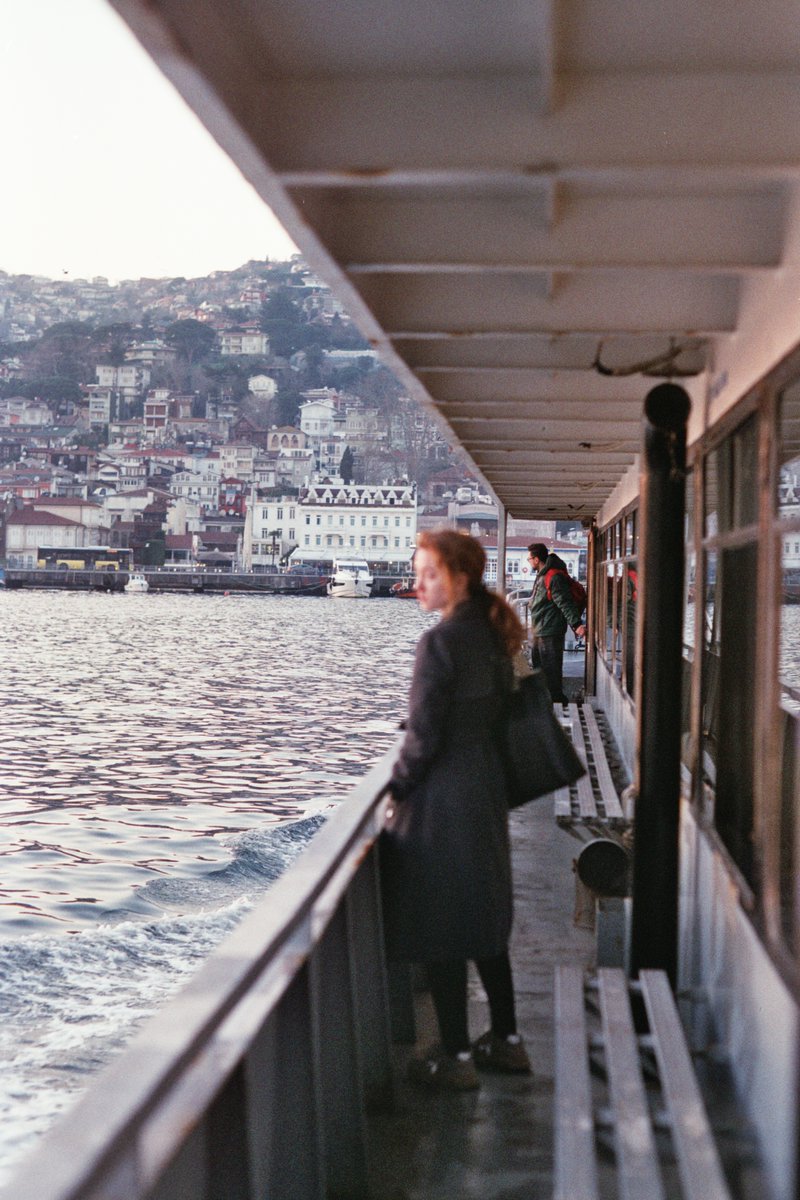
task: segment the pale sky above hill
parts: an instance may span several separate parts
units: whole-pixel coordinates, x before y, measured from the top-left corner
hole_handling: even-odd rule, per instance
[[[113,280],[146,276],[195,276],[238,267],[251,258],[287,259],[296,249],[274,216],[238,172],[104,0],[3,0],[0,48],[0,104],[4,169],[0,192],[0,270],[69,279],[101,275]]]

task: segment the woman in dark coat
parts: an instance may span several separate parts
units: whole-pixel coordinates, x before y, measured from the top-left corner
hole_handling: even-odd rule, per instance
[[[522,646],[523,628],[507,602],[483,586],[485,552],[475,539],[450,529],[419,534],[415,559],[417,597],[424,611],[441,611],[442,620],[423,635],[417,647],[404,740],[392,775],[382,858],[385,923],[389,958],[425,964],[441,1034],[441,1044],[410,1064],[409,1072],[413,1080],[455,1090],[478,1087],[475,1065],[491,1070],[528,1071],[530,1063],[516,1029],[512,978],[507,948],[513,916],[507,797],[497,732],[512,679],[511,658]],[[490,1004],[491,1029],[471,1046],[467,1027],[467,960],[474,960]]]

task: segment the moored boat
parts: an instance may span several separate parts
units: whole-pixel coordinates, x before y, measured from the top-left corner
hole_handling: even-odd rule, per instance
[[[329,596],[343,598],[368,598],[371,594],[373,583],[373,577],[366,561],[355,559],[334,561],[332,574],[328,584],[327,591]]]
[[[416,599],[417,593],[413,578],[405,577],[392,585],[390,589],[390,595],[396,598],[407,599]]]
[[[130,574],[129,578],[123,589],[125,593],[145,593],[149,591],[149,585],[145,575],[143,573],[135,572]]]

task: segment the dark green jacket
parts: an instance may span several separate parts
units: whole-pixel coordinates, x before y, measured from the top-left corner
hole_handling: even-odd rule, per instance
[[[551,584],[552,601],[548,598],[545,580],[546,573],[553,569],[567,571],[566,565],[560,557],[551,552],[548,557],[544,566],[537,573],[529,605],[533,635],[541,637],[564,635],[568,624],[574,629],[582,623],[582,614],[573,598],[568,578],[564,575],[554,575]]]

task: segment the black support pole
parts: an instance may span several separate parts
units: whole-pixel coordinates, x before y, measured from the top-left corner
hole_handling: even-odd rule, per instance
[[[678,853],[680,773],[682,633],[686,427],[691,404],[687,393],[677,385],[666,383],[653,388],[645,398],[641,486],[639,569],[640,573],[637,669],[637,784],[630,967],[633,977],[643,968],[665,969],[674,988],[677,972],[678,916]]]

